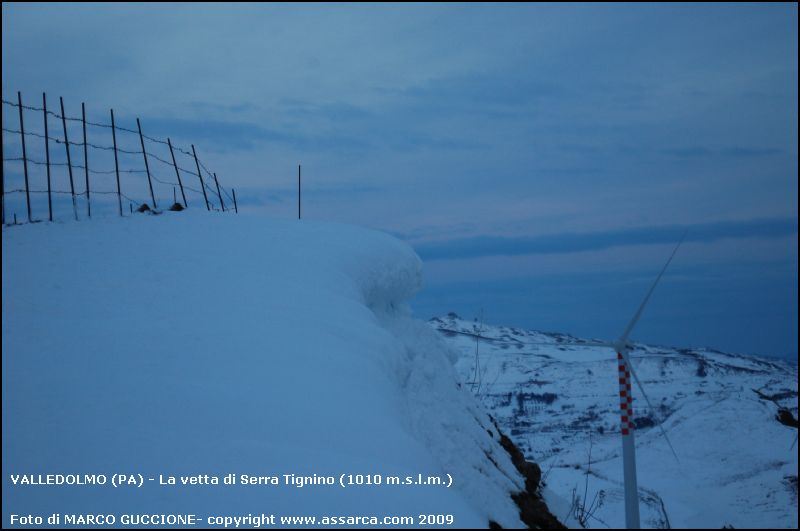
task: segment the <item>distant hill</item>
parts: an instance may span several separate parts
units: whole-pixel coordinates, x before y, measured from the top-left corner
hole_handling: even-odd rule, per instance
[[[631,359],[657,412],[649,411],[638,389],[634,389],[637,456],[643,527],[756,527],[797,528],[798,519],[797,484],[797,447],[790,448],[797,437],[798,387],[797,364],[706,349],[685,349],[637,344]],[[581,340],[570,335],[483,324],[451,314],[429,320],[458,355],[457,368],[465,385],[472,390],[530,460],[540,462],[548,489],[570,500],[574,495],[600,504],[588,522],[589,527],[624,527],[621,451],[619,429],[617,368],[613,351],[603,348],[574,346]],[[676,462],[657,426],[661,421],[681,460]],[[588,488],[585,483],[591,446],[591,461]],[[476,341],[478,345],[479,372],[476,379]],[[566,521],[567,514],[555,514]]]

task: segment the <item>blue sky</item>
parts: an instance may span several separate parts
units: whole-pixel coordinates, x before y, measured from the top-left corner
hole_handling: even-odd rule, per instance
[[[637,340],[685,346],[700,346],[797,358],[797,8],[795,4],[597,5],[270,5],[258,4],[137,5],[3,4],[3,97],[38,105],[45,90],[51,106],[63,95],[68,114],[78,115],[85,100],[90,118],[106,121],[109,107],[130,128],[140,116],[146,133],[196,145],[206,163],[236,190],[244,207],[284,218],[295,215],[296,164],[304,165],[304,215],[308,218],[362,224],[391,232],[411,242],[426,262],[426,286],[414,305],[421,318],[453,310],[470,319],[482,311],[487,321],[606,338],[619,334],[677,239],[688,229],[687,239],[633,335]],[[3,106],[3,127],[17,129],[17,116]],[[4,154],[14,157],[19,141],[4,135]],[[8,163],[7,183],[20,176]]]

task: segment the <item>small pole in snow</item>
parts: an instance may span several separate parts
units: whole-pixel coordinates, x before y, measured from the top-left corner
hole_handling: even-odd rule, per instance
[[[298,168],[298,219],[301,219],[301,166],[299,163]]]
[[[238,207],[236,198],[235,189],[231,188],[233,199],[235,211],[236,214],[238,214]]]

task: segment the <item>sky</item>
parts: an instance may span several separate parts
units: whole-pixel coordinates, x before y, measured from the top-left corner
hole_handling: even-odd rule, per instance
[[[107,124],[111,107],[120,125],[133,129],[139,117],[145,134],[197,148],[199,157],[238,197],[241,208],[280,218],[297,217],[297,165],[303,164],[303,218],[357,224],[390,232],[412,244],[425,263],[425,287],[412,304],[421,319],[449,312],[494,323],[607,339],[619,336],[682,234],[687,236],[631,337],[637,341],[797,358],[798,281],[797,252],[798,99],[797,4],[495,4],[136,4],[2,4],[2,99],[40,107],[44,91],[53,110],[62,96],[68,116],[80,116],[80,102],[86,102],[87,119]],[[143,202],[149,195],[142,174],[127,174],[122,185],[130,196]],[[4,162],[5,189],[19,189],[22,176],[18,161]],[[3,132],[4,158],[20,156],[19,135]],[[19,130],[18,109],[3,104],[3,128]],[[7,194],[7,212],[25,216],[22,194]],[[26,131],[44,127],[40,112],[25,111]],[[93,167],[114,168],[108,152],[91,153]],[[66,194],[57,198],[57,216],[68,219],[72,212]],[[113,175],[99,176],[92,189],[113,191]],[[109,145],[108,129],[93,128],[89,140]],[[54,187],[66,187],[68,178],[62,165],[54,170]],[[31,167],[32,189],[45,181],[42,166]],[[162,202],[172,199],[172,186],[155,185]],[[27,156],[44,157],[40,139],[34,139]],[[163,180],[174,179],[167,168],[152,169]],[[55,145],[52,157],[63,162],[63,145]],[[80,129],[70,121],[69,137],[79,139]],[[136,135],[119,140],[137,150]],[[121,162],[126,168],[138,165],[133,154]],[[46,214],[39,195],[35,208],[40,218]],[[51,134],[63,125],[50,118]]]

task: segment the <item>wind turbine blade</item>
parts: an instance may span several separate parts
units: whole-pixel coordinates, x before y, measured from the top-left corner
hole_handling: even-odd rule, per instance
[[[686,235],[686,232],[684,232],[661,271],[650,288],[634,316],[627,326],[619,341],[623,344],[627,344],[628,336],[636,324],[640,317],[653,292],[676,253],[678,249],[681,245]]]
[[[627,351],[627,348],[620,349],[620,353],[623,357],[633,377],[649,408],[654,414],[658,414],[649,399],[637,374],[634,369]],[[664,429],[661,420],[658,423],[661,433],[666,441],[674,457],[679,464],[680,461],[675,450]]]

